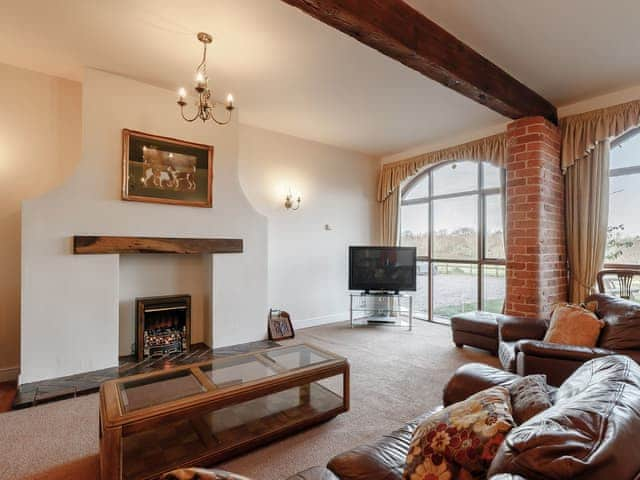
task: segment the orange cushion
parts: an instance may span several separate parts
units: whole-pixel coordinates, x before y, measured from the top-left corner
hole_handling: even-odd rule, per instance
[[[586,305],[564,304],[557,305],[553,311],[549,327],[544,338],[545,342],[569,345],[589,347],[596,347],[601,330],[604,326],[604,322],[596,316],[597,302],[591,302]]]

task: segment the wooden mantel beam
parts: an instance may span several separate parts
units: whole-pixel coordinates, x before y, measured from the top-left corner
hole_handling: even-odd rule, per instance
[[[308,14],[434,80],[507,117],[515,119],[530,116],[542,116],[557,124],[557,111],[554,105],[465,44],[401,0],[281,0]]]

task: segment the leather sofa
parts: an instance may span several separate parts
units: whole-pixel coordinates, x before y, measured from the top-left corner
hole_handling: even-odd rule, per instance
[[[582,480],[611,479],[619,480],[640,479],[640,459],[635,448],[640,430],[640,366],[628,357],[615,355],[589,361],[581,366],[558,388],[551,387],[553,406],[511,430],[494,459],[487,478],[498,480],[578,479]],[[400,480],[413,431],[429,413],[410,422],[371,445],[361,446],[332,458],[326,467],[315,467],[295,475],[288,480]],[[459,369],[444,388],[443,405],[460,401],[472,394],[495,385],[507,386],[516,379],[517,375],[480,364],[467,364]]]
[[[550,321],[541,319],[528,319],[513,317],[507,317],[499,319],[499,341],[498,354],[502,365],[505,370],[523,375],[541,373],[547,375],[547,381],[552,385],[558,386],[586,361],[600,357],[617,354],[627,355],[640,363],[640,304],[631,301],[603,294],[593,294],[585,302],[598,301],[597,315],[605,321],[605,326],[601,332],[597,346],[592,348],[555,344],[542,341],[546,333]]]
[[[602,480],[640,480],[640,459],[635,448],[640,430],[640,365],[626,356],[612,355],[588,361],[579,368],[558,388],[549,386],[553,406],[511,430],[498,450],[486,478],[492,480],[530,480],[553,479]],[[361,446],[336,456],[325,466],[312,468],[293,476],[288,480],[401,480],[412,435],[419,424],[433,412],[429,412],[408,423],[371,445]],[[519,376],[485,365],[472,363],[459,368],[444,388],[443,401],[444,406],[460,401],[477,392],[495,385],[509,386]],[[166,478],[175,480],[216,479],[238,478],[222,472],[187,469],[170,473]]]

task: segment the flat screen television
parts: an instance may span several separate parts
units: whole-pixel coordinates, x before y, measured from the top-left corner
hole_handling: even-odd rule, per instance
[[[416,291],[416,247],[372,247],[350,246],[349,251],[349,290],[380,291]]]

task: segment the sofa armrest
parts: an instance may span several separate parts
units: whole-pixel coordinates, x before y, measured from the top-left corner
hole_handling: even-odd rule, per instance
[[[461,401],[478,392],[494,386],[507,386],[519,377],[518,375],[479,363],[469,363],[457,369],[444,388],[443,395],[443,402],[445,406]]]
[[[560,360],[568,360],[585,362],[594,358],[616,354],[613,351],[600,348],[595,348],[558,344],[533,340],[521,340],[515,346],[516,353],[521,352],[527,355],[542,357],[553,358]]]
[[[548,326],[548,320],[544,319],[504,316],[498,319],[499,327],[499,335],[501,340],[508,341],[515,341],[525,339],[541,340],[545,336]]]

